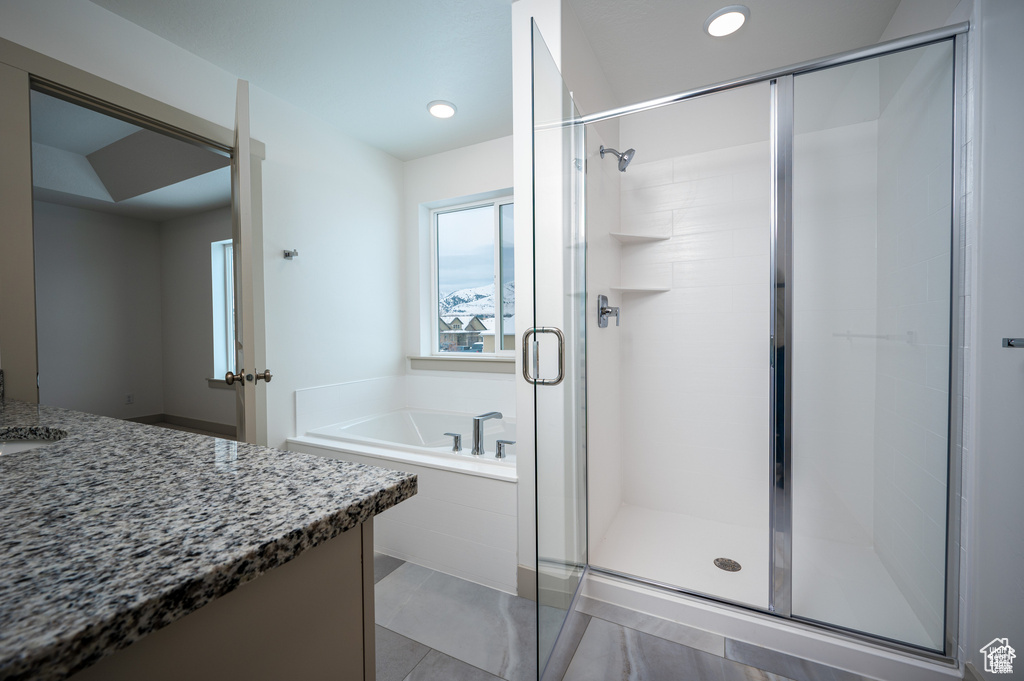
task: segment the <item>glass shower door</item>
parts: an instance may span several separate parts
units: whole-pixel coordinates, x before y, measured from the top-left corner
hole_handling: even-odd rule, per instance
[[[523,337],[523,371],[527,381],[533,384],[535,410],[537,587],[538,609],[538,670],[543,674],[561,631],[571,613],[571,605],[586,568],[586,464],[585,287],[585,250],[580,207],[582,192],[582,125],[575,123],[580,117],[536,25],[533,29],[534,254],[534,325]]]
[[[950,407],[953,132],[953,41],[948,41],[793,77],[794,108],[791,343],[792,447],[792,616],[809,619],[937,651],[943,651]]]

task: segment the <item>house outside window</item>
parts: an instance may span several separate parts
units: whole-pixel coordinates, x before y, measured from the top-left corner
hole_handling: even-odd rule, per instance
[[[436,209],[431,214],[433,257],[433,291],[431,315],[433,319],[433,353],[443,355],[470,353],[494,356],[511,355],[515,347],[515,296],[512,196],[493,200]]]

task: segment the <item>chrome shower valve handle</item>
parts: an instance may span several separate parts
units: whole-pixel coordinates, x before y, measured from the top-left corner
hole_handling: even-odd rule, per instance
[[[600,294],[597,299],[598,313],[598,328],[606,328],[608,325],[608,317],[615,316],[616,326],[620,325],[620,318],[619,307],[610,307],[608,299],[604,294]]]

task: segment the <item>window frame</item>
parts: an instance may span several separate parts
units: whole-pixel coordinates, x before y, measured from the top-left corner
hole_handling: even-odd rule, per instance
[[[501,350],[504,329],[503,306],[501,298],[501,206],[514,204],[513,194],[504,194],[489,199],[457,203],[431,208],[429,213],[430,235],[430,293],[429,297],[430,337],[429,341],[430,357],[459,360],[488,359],[515,359],[515,349]],[[493,262],[493,274],[495,310],[495,352],[442,352],[439,348],[439,306],[438,219],[440,215],[479,208],[488,206],[493,207],[493,235],[494,239]]]

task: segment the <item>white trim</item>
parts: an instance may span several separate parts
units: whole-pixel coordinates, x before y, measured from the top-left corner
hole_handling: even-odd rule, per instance
[[[515,357],[502,357],[487,355],[479,356],[463,356],[451,357],[440,355],[432,356],[409,356],[410,368],[414,370],[435,370],[492,373],[515,374]],[[482,353],[471,353],[477,355]]]

